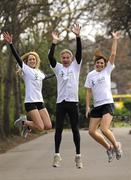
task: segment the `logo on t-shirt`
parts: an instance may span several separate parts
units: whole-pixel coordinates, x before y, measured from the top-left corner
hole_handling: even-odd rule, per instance
[[[33,74],[35,75],[35,80],[38,80],[38,74],[37,73]]]
[[[60,75],[61,75],[62,78],[64,76],[64,72],[62,70]]]
[[[92,86],[95,86],[95,81],[92,80]]]
[[[73,71],[70,71],[66,72],[62,71],[61,70],[60,75],[64,80],[70,79],[69,78],[69,76],[70,78],[73,73]]]
[[[92,86],[95,86],[97,84],[103,84],[101,83],[105,82],[105,77],[103,77],[96,79],[96,81],[94,80],[92,80]]]
[[[102,77],[97,80],[98,84],[102,84],[105,80],[105,77]]]

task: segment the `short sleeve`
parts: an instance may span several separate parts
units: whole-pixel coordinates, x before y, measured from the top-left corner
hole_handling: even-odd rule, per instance
[[[61,64],[57,62],[55,67],[53,69],[52,65],[51,67],[56,75],[58,74],[62,66]]]
[[[77,72],[78,71],[79,71],[81,67],[82,61],[82,59],[79,65],[78,63],[75,58],[72,62],[72,64]]]
[[[105,71],[110,74],[115,67],[115,65],[110,63],[109,60],[106,67],[105,66]]]
[[[87,75],[84,87],[89,88],[93,87],[92,86],[91,79],[90,81],[89,75]]]

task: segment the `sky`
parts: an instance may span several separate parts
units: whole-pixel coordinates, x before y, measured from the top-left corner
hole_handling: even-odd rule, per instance
[[[81,29],[81,36],[86,37],[90,40],[94,42],[95,42],[95,39],[96,35],[99,35],[97,34],[101,35],[105,35],[106,31],[106,27],[105,29],[103,29],[101,24],[92,24],[94,23],[90,24],[92,23],[89,24]]]

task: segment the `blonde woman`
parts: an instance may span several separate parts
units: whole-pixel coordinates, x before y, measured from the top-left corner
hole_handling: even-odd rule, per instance
[[[116,159],[120,159],[122,155],[121,143],[116,141],[116,139],[113,133],[109,128],[113,117],[114,107],[114,103],[111,91],[111,73],[115,66],[114,64],[115,60],[116,53],[117,47],[117,41],[119,38],[119,33],[117,32],[113,32],[112,34],[113,38],[113,42],[111,52],[108,62],[107,59],[99,52],[98,51],[96,55],[95,53],[94,62],[94,70],[90,72],[87,76],[85,84],[86,89],[87,87],[86,104],[86,116],[87,118],[89,113],[90,113],[89,134],[100,144],[106,149],[108,157],[108,162],[110,162],[113,160],[115,153],[116,155]],[[92,108],[90,112],[90,106],[91,97],[93,97],[93,103],[94,107]],[[102,134],[97,130],[99,126],[102,132]],[[108,141],[103,137],[105,136],[109,141]]]
[[[19,118],[19,119],[15,121],[14,125],[19,127],[23,127],[25,130],[25,131],[29,129],[36,129],[40,131],[51,129],[52,127],[51,121],[47,110],[44,104],[42,93],[42,82],[44,78],[45,80],[45,74],[41,71],[39,69],[40,63],[40,59],[39,55],[35,52],[30,52],[23,55],[21,59],[19,55],[16,51],[12,43],[12,35],[7,32],[6,32],[4,33],[3,34],[4,40],[9,44],[12,52],[23,74],[23,78],[25,83],[25,109],[27,113],[27,117],[29,117],[31,121],[26,120],[28,119],[23,118]]]

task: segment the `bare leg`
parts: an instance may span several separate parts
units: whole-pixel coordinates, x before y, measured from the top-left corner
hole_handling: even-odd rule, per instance
[[[101,118],[91,118],[90,120],[89,129],[89,133],[96,141],[107,149],[109,149],[110,148],[110,144],[107,143],[109,142],[107,142],[99,131],[97,131],[99,125],[101,121]]]
[[[52,124],[50,118],[50,117],[46,108],[45,108],[41,110],[39,110],[39,113],[43,122],[45,129],[49,130],[50,129],[52,128]]]
[[[43,131],[45,127],[44,126],[42,119],[38,110],[37,109],[33,109],[35,110],[32,110],[28,112],[28,116],[30,117],[31,121],[27,121],[29,120],[25,121],[25,125],[30,127],[32,129],[38,129],[39,131]]]
[[[108,112],[107,114],[103,115],[100,125],[100,127],[102,131],[105,136],[112,144],[116,149],[117,147],[118,146],[115,138],[112,132],[109,128],[113,117],[112,118],[112,114],[111,116]]]

